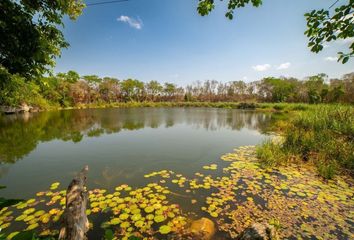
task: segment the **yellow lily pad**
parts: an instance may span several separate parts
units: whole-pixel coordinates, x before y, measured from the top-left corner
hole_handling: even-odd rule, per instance
[[[162,215],[158,215],[154,217],[154,221],[157,223],[164,222],[162,221],[166,220],[166,217]]]
[[[167,234],[171,232],[171,227],[167,225],[162,225],[161,227],[160,225],[159,232],[162,234]]]

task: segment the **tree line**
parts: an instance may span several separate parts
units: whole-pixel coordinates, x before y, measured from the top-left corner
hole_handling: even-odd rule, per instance
[[[325,103],[339,102],[344,103],[354,103],[354,73],[346,74],[339,79],[329,79],[327,75],[323,74],[308,77],[302,80],[292,77],[268,77],[260,80],[247,83],[243,81],[222,82],[214,80],[199,81],[185,86],[179,86],[170,82],[160,83],[154,80],[146,82],[135,79],[120,80],[112,77],[99,77],[95,75],[89,75],[81,76],[74,71],[38,78],[37,80],[27,81],[26,78],[8,73],[5,68],[0,68],[0,75],[5,81],[1,82],[0,95],[0,105],[7,106],[18,106],[24,103],[44,108],[52,106],[61,107],[77,106],[81,104],[93,104],[123,102],[239,102],[253,101],[264,102]]]

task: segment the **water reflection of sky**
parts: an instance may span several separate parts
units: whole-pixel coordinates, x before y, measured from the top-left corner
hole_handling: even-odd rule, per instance
[[[266,137],[259,132],[263,132],[272,121],[272,115],[247,111],[204,108],[174,108],[170,109],[138,108],[135,109],[109,109],[73,110],[43,113],[28,115],[6,116],[0,119],[0,158],[2,162],[0,166],[0,184],[8,187],[2,194],[14,197],[30,196],[33,192],[46,189],[50,182],[59,181],[67,184],[75,172],[87,163],[90,167],[89,182],[89,187],[102,187],[111,189],[118,184],[125,183],[133,185],[140,185],[147,181],[141,177],[151,171],[167,169],[182,173],[188,176],[192,174],[205,164],[218,162],[220,155],[242,145],[257,144]]]

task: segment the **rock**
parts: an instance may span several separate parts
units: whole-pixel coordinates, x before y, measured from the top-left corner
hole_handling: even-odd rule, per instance
[[[212,238],[215,233],[215,225],[213,221],[207,218],[202,218],[192,222],[190,229],[190,232],[197,238],[192,238],[195,239],[208,240]]]
[[[27,103],[22,103],[20,107],[20,111],[23,112],[29,112],[31,108],[31,107],[26,104]]]
[[[5,106],[4,105],[1,109],[2,112],[6,114],[13,114],[21,112],[21,108],[17,107]]]
[[[30,112],[32,108],[33,107],[29,106],[25,103],[21,104],[21,105],[17,107],[7,106],[0,106],[0,112],[2,112],[6,114],[13,114],[17,113]]]
[[[235,239],[240,240],[278,240],[279,238],[274,227],[268,224],[255,223],[250,227],[247,228]]]
[[[40,108],[36,107],[32,107],[30,110],[30,112],[40,112]]]

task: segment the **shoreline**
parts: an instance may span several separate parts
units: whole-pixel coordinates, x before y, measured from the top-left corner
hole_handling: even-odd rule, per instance
[[[1,107],[0,105],[0,115],[8,115],[21,113],[26,112],[42,112],[64,110],[87,109],[117,108],[140,108],[147,107],[145,108],[153,107],[157,108],[168,107],[187,107],[196,108],[200,107],[213,108],[232,109],[249,110],[253,110],[265,112],[281,112],[304,111],[312,108],[316,106],[334,105],[332,104],[321,104],[315,105],[304,103],[268,103],[246,102],[120,102],[116,103],[107,103],[83,104],[79,104],[75,106],[65,107],[59,107],[51,106],[47,108],[30,107],[26,106],[25,108],[19,107],[11,107],[12,110],[7,112],[3,109],[10,108],[5,106]]]

